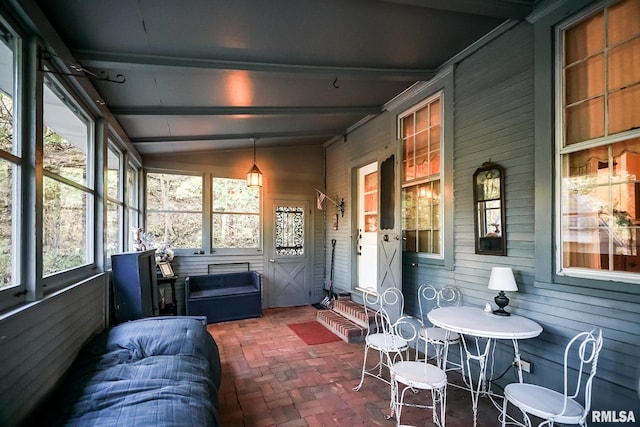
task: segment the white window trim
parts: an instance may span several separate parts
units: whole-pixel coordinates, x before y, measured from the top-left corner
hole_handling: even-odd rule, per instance
[[[640,284],[640,273],[633,273],[617,271],[588,269],[575,267],[563,267],[562,216],[562,159],[564,155],[600,146],[613,144],[617,142],[640,136],[640,129],[605,136],[588,141],[565,146],[564,142],[565,135],[564,128],[565,124],[564,115],[564,81],[563,77],[564,31],[573,25],[586,19],[593,14],[598,13],[607,7],[615,3],[615,1],[608,1],[599,3],[571,17],[555,27],[554,33],[555,39],[554,51],[555,111],[555,135],[556,145],[554,150],[555,174],[554,184],[555,236],[555,274],[562,277],[597,280],[601,281],[624,282]]]
[[[445,137],[446,127],[444,122],[445,118],[445,97],[444,90],[441,89],[431,95],[398,115],[396,122],[396,137],[400,142],[401,146],[400,151],[402,155],[400,159],[400,165],[404,160],[404,155],[402,131],[402,120],[431,103],[436,99],[440,99],[441,118],[440,127],[440,171],[437,175],[437,179],[433,176],[420,178],[405,182],[401,176],[400,181],[401,185],[401,189],[430,182],[439,181],[440,185],[440,200],[439,207],[440,229],[440,242],[439,253],[419,252],[411,253],[422,258],[426,258],[441,261],[445,259],[445,210],[445,185],[444,181],[446,168],[444,158],[446,151]],[[398,173],[403,174],[402,168]]]
[[[259,244],[257,247],[237,248],[221,248],[213,246],[213,217],[214,213],[213,206],[213,180],[217,178],[220,179],[232,179],[243,180],[246,182],[246,178],[236,178],[224,176],[220,176],[213,174],[208,175],[211,187],[209,190],[211,194],[211,197],[208,210],[209,212],[208,216],[210,224],[209,233],[209,240],[211,248],[210,253],[218,255],[249,255],[262,254],[264,245],[263,223],[264,219],[263,210],[263,202],[264,196],[263,187],[260,187],[259,192],[259,211],[257,215],[259,216],[259,228],[258,232],[259,236]]]
[[[144,209],[142,213],[143,218],[140,227],[146,229],[147,224],[147,219],[149,212],[166,212],[164,211],[149,210],[147,201],[148,197],[147,174],[181,175],[195,177],[199,177],[202,181],[202,204],[199,211],[191,210],[172,211],[174,212],[189,213],[199,213],[201,216],[201,247],[182,248],[176,248],[172,247],[175,255],[183,255],[192,254],[204,250],[207,245],[206,236],[207,231],[205,219],[207,213],[205,207],[207,203],[206,193],[208,188],[207,181],[207,174],[200,172],[151,168],[145,169],[142,178],[144,190],[140,195],[144,201]]]

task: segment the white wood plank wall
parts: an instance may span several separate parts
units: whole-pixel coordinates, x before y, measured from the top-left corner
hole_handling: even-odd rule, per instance
[[[46,297],[39,301],[22,308],[17,312],[0,317],[0,396],[0,425],[6,426],[15,425],[51,390],[74,360],[79,350],[92,336],[105,328],[106,294],[106,274],[100,274],[69,288]]]

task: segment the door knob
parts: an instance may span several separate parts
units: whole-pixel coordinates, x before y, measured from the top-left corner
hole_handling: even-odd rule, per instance
[[[269,259],[270,264],[271,263],[275,263],[275,259],[271,259],[273,258]]]

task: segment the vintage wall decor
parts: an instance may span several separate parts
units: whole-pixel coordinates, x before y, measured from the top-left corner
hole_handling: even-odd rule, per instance
[[[476,254],[499,255],[506,256],[506,234],[505,227],[506,221],[504,191],[504,169],[500,166],[489,161],[476,170],[473,177],[475,248]]]

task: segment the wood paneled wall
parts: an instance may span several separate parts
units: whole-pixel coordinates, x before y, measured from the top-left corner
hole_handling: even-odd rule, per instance
[[[12,313],[8,313],[0,317],[0,393],[0,425],[6,426],[17,425],[56,384],[73,361],[81,347],[95,334],[103,330],[106,324],[106,274],[101,274],[64,290],[55,293]]]
[[[509,266],[513,268],[519,288],[519,292],[510,294],[510,308],[514,313],[535,319],[545,330],[539,338],[519,341],[522,357],[534,364],[533,374],[524,374],[527,381],[560,388],[562,379],[561,364],[564,347],[573,334],[596,327],[603,327],[605,340],[596,378],[593,408],[603,410],[629,410],[638,408],[638,354],[640,350],[640,311],[636,297],[621,298],[614,283],[609,291],[580,290],[579,284],[570,286],[536,281],[536,267],[541,250],[548,263],[553,263],[553,253],[546,248],[536,248],[536,232],[542,230],[552,238],[553,211],[541,219],[535,216],[536,193],[553,197],[553,178],[536,177],[536,160],[541,149],[548,153],[542,161],[553,162],[553,141],[549,138],[541,148],[536,141],[536,99],[553,106],[553,99],[540,97],[539,92],[552,93],[549,87],[536,87],[536,70],[541,69],[534,56],[534,25],[523,21],[453,64],[454,91],[445,92],[444,97],[453,97],[453,138],[447,154],[453,157],[453,180],[446,183],[454,199],[452,210],[444,213],[454,217],[453,230],[444,230],[453,234],[453,261],[450,266],[436,264],[414,255],[403,255],[403,289],[406,299],[406,313],[418,314],[416,299],[418,285],[428,282],[438,286],[457,285],[462,291],[464,304],[482,307],[488,302],[493,304],[494,292],[487,289],[491,266]],[[476,169],[489,160],[505,167],[506,193],[506,210],[507,256],[476,255],[474,247],[472,177]],[[394,143],[395,119],[386,112],[379,117],[387,116],[384,131],[378,118],[366,124],[351,135],[346,143],[338,142],[327,147],[327,185],[329,194],[348,191],[351,178],[347,172],[355,160],[373,158]],[[349,287],[349,275],[354,263],[349,256],[338,256],[336,260],[337,284]],[[497,377],[512,361],[513,353],[510,343],[497,344],[496,366],[502,367],[493,374]],[[341,239],[351,238],[349,229],[329,234]],[[497,384],[502,385],[516,380],[515,376],[507,374]],[[545,72],[553,74],[551,54]],[[422,99],[434,93],[428,88]],[[548,185],[547,191],[541,191],[539,185]],[[546,226],[536,225],[536,220],[544,222]]]

